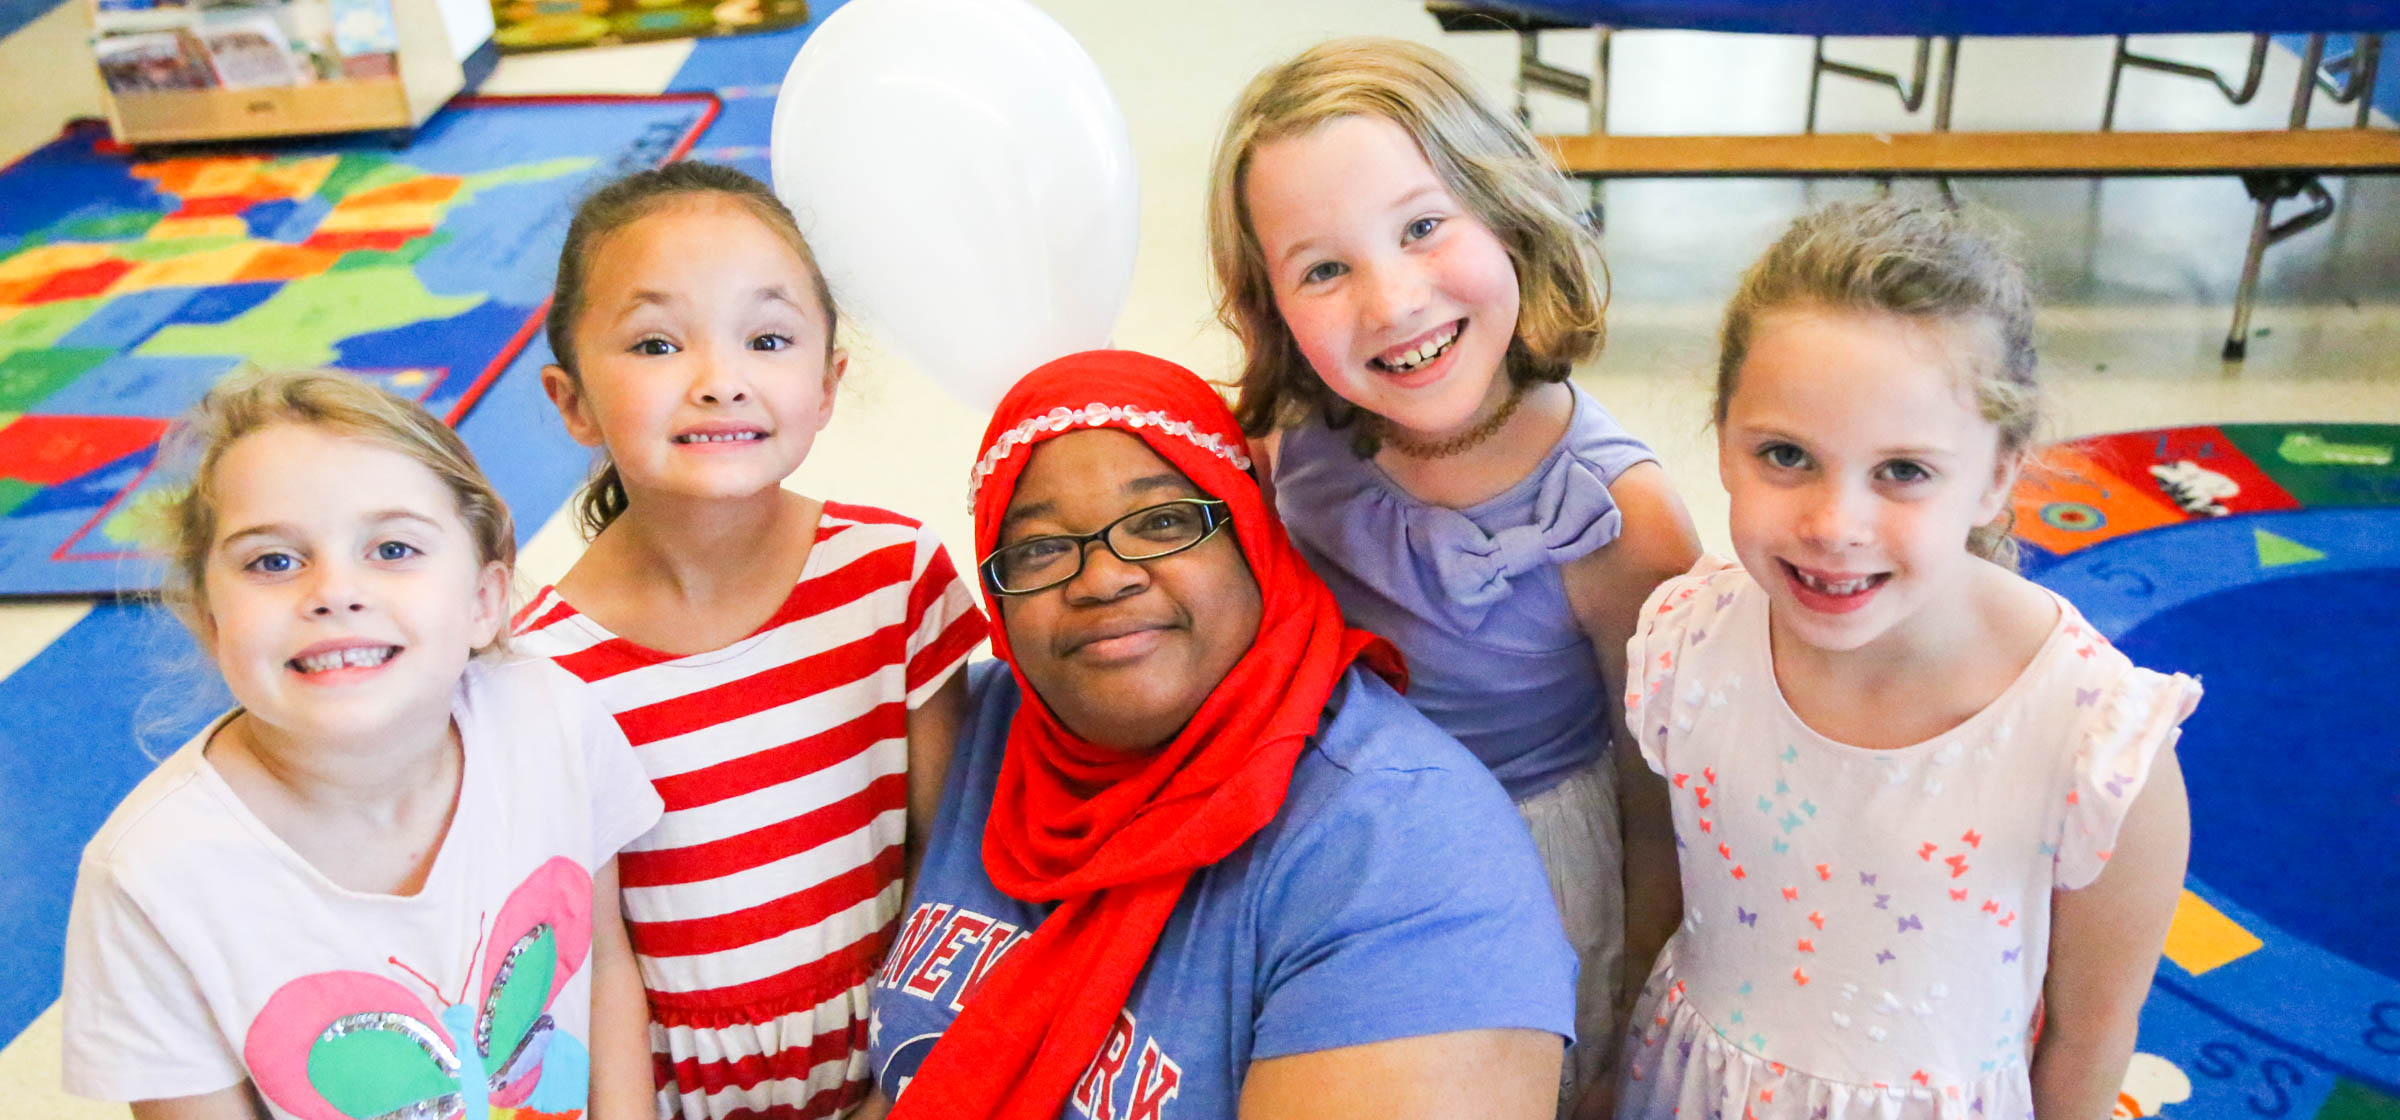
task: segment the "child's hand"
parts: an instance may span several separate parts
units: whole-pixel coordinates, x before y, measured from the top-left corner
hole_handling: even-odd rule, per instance
[[[866,1098],[848,1115],[847,1120],[883,1120],[890,1110],[891,1102],[883,1095],[878,1087],[870,1087]]]
[[[1573,1120],[1613,1120],[1617,1096],[1617,1080],[1614,1071],[1609,1071],[1591,1084],[1575,1104],[1570,1114]]]

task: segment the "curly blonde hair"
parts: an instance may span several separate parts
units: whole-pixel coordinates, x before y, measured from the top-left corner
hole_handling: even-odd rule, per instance
[[[517,551],[512,518],[507,506],[456,432],[417,404],[397,397],[353,376],[332,370],[239,374],[220,383],[170,432],[163,456],[186,464],[189,480],[156,508],[152,534],[168,562],[159,598],[198,636],[208,632],[204,571],[219,528],[216,468],[231,447],[247,436],[277,424],[306,425],[388,447],[425,467],[449,490],[476,549],[478,566],[495,562],[512,571]],[[504,628],[475,653],[481,655],[506,649]]]
[[[2034,301],[2027,273],[2002,234],[1945,207],[1881,201],[1831,204],[1803,216],[1747,271],[1724,316],[1712,417],[1722,425],[1761,317],[1780,310],[1810,306],[1883,312],[1963,328],[1958,372],[1983,418],[1997,426],[2003,460],[2027,453],[2043,418],[2034,339]],[[2005,509],[1997,519],[1972,531],[1967,546],[1974,554],[2014,570],[2013,511]]]
[[[1386,119],[1408,134],[1449,193],[1500,239],[1511,261],[1520,292],[1520,312],[1504,365],[1518,384],[1562,381],[1604,343],[1608,280],[1598,236],[1583,215],[1575,190],[1521,124],[1494,104],[1453,60],[1435,50],[1400,40],[1362,37],[1327,41],[1260,73],[1241,95],[1214,152],[1207,224],[1219,319],[1238,336],[1246,353],[1238,381],[1237,420],[1252,437],[1303,421],[1314,411],[1338,427],[1354,417],[1347,409],[1337,416],[1330,391],[1310,366],[1281,316],[1245,197],[1245,179],[1258,149],[1346,116]],[[1373,425],[1360,425],[1352,446],[1363,455],[1375,450]]]

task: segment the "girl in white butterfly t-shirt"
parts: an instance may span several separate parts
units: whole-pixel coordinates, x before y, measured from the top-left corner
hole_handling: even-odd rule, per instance
[[[544,659],[509,659],[500,648],[514,541],[508,512],[454,432],[428,413],[345,373],[302,373],[238,381],[213,390],[184,430],[201,454],[192,486],[169,508],[170,594],[240,705],[166,759],[125,798],[84,851],[69,920],[62,1001],[65,1088],[82,1096],[130,1102],[136,1120],[538,1114],[562,1119],[653,1117],[645,998],[619,907],[616,853],[660,818],[661,803],[614,721],[584,684]]]
[[[2063,600],[2014,573],[2003,511],[2035,420],[2030,302],[2020,267],[1950,213],[1879,204],[1833,207],[1802,218],[1749,273],[1727,316],[1715,414],[1739,568],[1711,559],[1656,591],[1628,648],[1628,720],[1647,761],[1670,781],[1686,917],[1651,976],[1629,1029],[1616,1108],[1621,1117],[1839,1118],[2103,1116],[2113,1104],[2182,881],[2189,817],[2172,745],[2201,692],[2196,681],[2134,667]]]

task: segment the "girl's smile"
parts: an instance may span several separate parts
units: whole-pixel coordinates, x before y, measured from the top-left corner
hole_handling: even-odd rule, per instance
[[[346,683],[378,673],[402,653],[401,646],[362,640],[336,640],[312,644],[288,661],[287,667],[315,684]]]
[[[759,427],[743,425],[700,425],[675,434],[671,439],[677,444],[698,452],[718,450],[745,450],[771,438],[769,432]]]
[[[1914,649],[1955,628],[1966,612],[1968,581],[1985,565],[1965,550],[1969,531],[1997,517],[2015,473],[2000,454],[1998,429],[1974,408],[1957,365],[1979,340],[1970,325],[1919,322],[1880,312],[1809,308],[1764,316],[1739,374],[1720,434],[1720,471],[1731,498],[1733,541],[1742,563],[1770,594],[1782,636],[1825,651],[1853,650],[1895,641]]]
[[[1827,572],[1799,568],[1787,560],[1778,559],[1782,574],[1790,581],[1794,595],[1809,609],[1828,614],[1844,614],[1864,607],[1891,576],[1888,572],[1863,575]]]
[[[1429,370],[1431,364],[1448,355],[1467,322],[1462,319],[1436,328],[1413,340],[1394,347],[1370,359],[1368,363],[1400,380]]]
[[[295,423],[280,423],[245,436],[227,450],[213,472],[219,531],[204,568],[205,645],[251,723],[298,744],[391,741],[418,727],[444,728],[458,680],[473,650],[491,641],[505,617],[505,574],[499,563],[483,564],[449,487],[409,455],[372,441]]]
[[[1406,131],[1380,116],[1345,116],[1259,147],[1247,173],[1243,194],[1283,321],[1313,370],[1337,396],[1421,436],[1440,437],[1472,427],[1507,390],[1504,360],[1518,326],[1519,291],[1514,262],[1497,236],[1449,192]]]
[[[829,416],[845,356],[830,346],[831,316],[817,301],[811,267],[786,241],[739,201],[704,193],[676,199],[594,242],[585,305],[574,327],[575,376],[555,365],[545,370],[544,385],[578,442],[606,448],[630,494],[648,492],[703,499],[745,499],[778,487],[801,463]]]

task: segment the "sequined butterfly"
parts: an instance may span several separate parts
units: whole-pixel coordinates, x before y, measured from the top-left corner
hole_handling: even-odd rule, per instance
[[[438,1014],[406,986],[379,974],[354,971],[317,972],[286,983],[263,1006],[247,1033],[243,1055],[256,1087],[275,1106],[305,1120],[486,1120],[496,1106],[581,1116],[589,1088],[589,1054],[581,1041],[557,1027],[548,1011],[590,949],[592,882],[587,871],[560,856],[537,868],[509,897],[488,929],[489,951],[472,955],[457,1001],[434,991]]]

